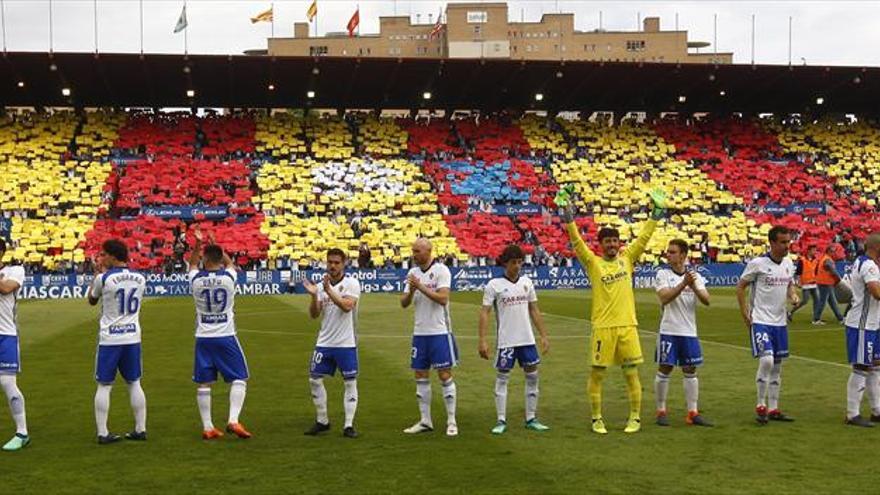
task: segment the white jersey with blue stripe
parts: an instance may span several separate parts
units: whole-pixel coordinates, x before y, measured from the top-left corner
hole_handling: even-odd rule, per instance
[[[740,278],[751,283],[750,305],[751,309],[751,318],[753,323],[774,326],[787,326],[786,304],[789,286],[793,281],[795,269],[793,262],[787,256],[778,263],[771,259],[769,255],[765,255],[753,259],[749,262]]]
[[[322,313],[322,319],[316,345],[318,347],[349,348],[357,346],[357,329],[358,305],[351,311],[345,312],[336,305],[325,291],[322,282],[318,286],[318,303]],[[360,283],[356,278],[346,275],[336,284],[330,287],[342,298],[351,298],[358,300],[361,293]]]
[[[414,335],[443,335],[452,332],[449,310],[449,304],[441,305],[432,300],[417,289],[413,297],[413,301],[415,317],[414,328]],[[422,285],[433,291],[451,287],[451,273],[445,265],[435,260],[424,272],[419,265],[408,270],[407,279],[411,274],[418,278]],[[404,285],[404,292],[409,292],[409,282]]]
[[[697,337],[696,312],[697,297],[692,287],[686,286],[676,298],[661,307],[661,319],[659,333],[666,335],[671,335],[691,337]],[[655,278],[654,285],[656,292],[666,289],[673,289],[682,283],[687,272],[677,273],[670,267],[665,267],[658,270]],[[695,280],[694,288],[698,290],[705,290],[705,279],[698,273],[694,271]]]
[[[880,270],[875,262],[866,256],[860,256],[856,261],[849,275],[852,294],[852,304],[845,317],[845,326],[862,330],[877,330],[880,326],[880,302],[873,298],[868,289],[867,284],[871,282],[880,282]]]
[[[494,307],[496,318],[497,349],[502,349],[535,344],[535,339],[531,323],[528,303],[537,302],[537,296],[532,281],[526,276],[522,274],[516,281],[512,281],[505,277],[495,278],[489,281],[484,290],[483,301],[483,307]]]
[[[224,337],[236,334],[234,318],[234,303],[237,274],[236,270],[232,268],[211,271],[205,270],[191,270],[188,275],[196,308],[196,337]]]
[[[0,335],[17,336],[17,291],[0,296]],[[0,267],[0,279],[5,280],[13,280],[17,282],[19,286],[23,286],[25,277],[25,271],[22,266],[10,266]]]
[[[92,296],[100,299],[102,307],[100,323],[99,345],[123,345],[141,343],[141,326],[139,320],[139,314],[146,286],[146,280],[143,274],[130,270],[126,267],[119,267],[111,269],[95,278],[92,287]]]

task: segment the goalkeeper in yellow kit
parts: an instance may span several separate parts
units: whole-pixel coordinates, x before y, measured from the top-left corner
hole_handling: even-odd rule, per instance
[[[657,189],[651,193],[653,208],[650,219],[645,223],[637,239],[621,251],[619,232],[615,229],[606,227],[599,230],[598,238],[602,253],[601,257],[594,254],[581,238],[574,220],[574,210],[568,198],[572,189],[564,189],[557,197],[557,204],[564,207],[563,219],[573,247],[592,284],[591,344],[592,367],[589,382],[589,392],[592,415],[592,431],[599,434],[608,434],[602,415],[602,385],[608,366],[621,365],[625,377],[631,412],[624,431],[632,434],[640,430],[641,387],[637,365],[644,362],[639,339],[633,289],[633,267],[645,249],[660,219],[665,215],[665,195]]]

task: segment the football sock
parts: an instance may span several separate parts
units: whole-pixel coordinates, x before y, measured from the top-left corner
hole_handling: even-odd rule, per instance
[[[683,380],[685,398],[688,412],[694,411],[698,411],[698,400],[699,390],[698,379],[696,373],[691,374],[685,373]]]
[[[778,409],[778,405],[781,387],[781,380],[782,362],[780,361],[774,363],[771,371],[768,392],[768,407],[771,411]]]
[[[99,436],[105,436],[109,434],[108,428],[107,424],[110,404],[110,393],[112,389],[112,385],[98,384],[95,396],[94,404],[97,432]]]
[[[495,402],[498,421],[506,421],[506,413],[507,397],[509,377],[509,373],[498,372],[496,377],[495,388]]]
[[[142,432],[146,431],[146,418],[147,410],[145,394],[141,385],[140,380],[135,380],[135,381],[128,383],[128,389],[131,407],[134,415],[136,432]]]
[[[640,418],[640,413],[642,393],[638,370],[637,366],[628,366],[623,370],[626,381],[627,394],[629,399],[630,409],[630,419],[636,418]]]
[[[420,421],[423,425],[432,426],[431,409],[431,384],[429,378],[418,378],[416,381],[416,394],[421,418]]]
[[[766,401],[768,385],[770,378],[771,371],[774,365],[772,356],[760,356],[758,364],[758,369],[756,375],[757,399],[757,406],[766,406]]]
[[[669,383],[670,375],[658,371],[655,376],[654,384],[656,407],[657,411],[665,411],[667,408],[667,399],[669,387]]]
[[[214,429],[211,412],[211,387],[199,387],[197,390],[197,402],[201,419],[203,424],[203,431],[209,431]]]
[[[316,421],[324,425],[329,424],[329,420],[327,410],[327,396],[325,387],[322,378],[318,377],[319,378],[310,377],[309,382],[311,390],[312,399],[316,409]]]
[[[874,366],[866,376],[866,392],[873,415],[880,415],[880,369]]]
[[[231,383],[229,395],[230,399],[230,405],[228,423],[231,424],[239,423],[239,418],[246,396],[246,382],[242,380],[236,380]]]
[[[27,436],[28,432],[26,423],[25,402],[23,395],[17,386],[17,377],[14,375],[5,375],[0,375],[0,383],[7,398],[10,409],[16,428],[16,433],[22,435]]]
[[[536,417],[537,406],[539,395],[539,379],[538,372],[535,371],[525,374],[525,403],[526,421],[530,421]]]
[[[358,398],[357,379],[344,380],[344,403],[345,421],[344,428],[352,427],[358,403]]]
[[[602,418],[602,384],[607,369],[598,367],[593,367],[589,378],[588,389],[591,407],[591,414],[593,419]]]
[[[860,406],[866,387],[866,379],[868,373],[862,370],[853,369],[847,384],[847,419],[850,419],[860,414]]]
[[[456,423],[456,403],[457,399],[456,388],[453,378],[450,377],[447,381],[442,381],[442,390],[444,401],[446,405],[447,415],[447,423]]]

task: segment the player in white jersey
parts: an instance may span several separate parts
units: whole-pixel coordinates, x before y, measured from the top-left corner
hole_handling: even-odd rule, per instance
[[[128,269],[128,249],[122,241],[113,239],[104,242],[100,257],[95,264],[98,271],[88,293],[88,303],[93,306],[101,302],[101,313],[95,377],[98,384],[94,402],[99,445],[118,442],[122,437],[109,432],[107,425],[110,403],[110,393],[118,370],[127,383],[135,424],[134,430],[124,435],[127,440],[146,440],[146,398],[140,382],[142,373],[141,330],[139,314],[146,285],[145,275]]]
[[[431,392],[430,369],[435,369],[441,382],[444,401],[447,409],[447,436],[456,436],[458,432],[456,417],[456,389],[451,370],[458,363],[458,351],[452,332],[448,306],[451,283],[451,274],[448,268],[432,256],[432,245],[427,239],[419,238],[412,246],[412,258],[415,266],[409,270],[401,301],[402,308],[415,305],[415,320],[412,344],[411,367],[415,372],[416,392],[420,413],[420,421],[403,431],[412,434],[434,431],[431,413]]]
[[[536,418],[539,390],[538,366],[540,359],[531,324],[533,320],[540,335],[542,355],[549,353],[549,342],[541,313],[537,303],[537,297],[533,283],[528,277],[520,274],[525,252],[517,245],[508,245],[498,259],[498,264],[505,268],[504,276],[490,280],[484,290],[483,303],[480,313],[478,330],[479,334],[478,352],[482,358],[489,359],[490,352],[486,338],[489,316],[494,308],[496,316],[496,351],[495,367],[497,371],[495,386],[495,397],[497,421],[491,432],[498,435],[503,434],[507,428],[506,412],[508,385],[511,370],[517,361],[525,373],[525,428],[535,431],[545,431],[550,429]]]
[[[251,438],[251,433],[238,421],[244,403],[249,372],[245,356],[237,336],[234,318],[234,303],[237,273],[232,261],[211,235],[209,244],[202,251],[203,235],[197,228],[194,232],[195,245],[189,259],[189,280],[196,307],[195,354],[192,379],[197,385],[197,402],[203,426],[202,439],[212,440],[223,436],[223,432],[213,426],[211,411],[211,386],[217,379],[218,371],[223,377],[225,382],[230,384],[229,398],[230,404],[226,431],[244,439]]]
[[[346,253],[340,249],[334,248],[327,251],[326,262],[327,271],[319,287],[305,279],[302,284],[310,296],[309,314],[313,318],[322,318],[315,349],[311,358],[309,380],[313,402],[316,408],[317,417],[314,425],[304,434],[314,436],[329,430],[330,424],[327,409],[327,395],[323,380],[325,376],[333,376],[338,368],[344,382],[344,421],[343,435],[348,438],[356,438],[358,434],[353,425],[358,402],[357,377],[359,370],[357,348],[357,315],[361,286],[356,278],[345,275]]]
[[[771,228],[768,234],[770,250],[768,254],[755,258],[748,263],[736,287],[737,297],[742,317],[750,333],[753,357],[759,359],[756,381],[757,394],[756,421],[763,426],[770,420],[788,422],[794,420],[780,411],[778,404],[781,386],[781,373],[783,359],[789,356],[786,303],[796,306],[799,302],[794,276],[794,265],[788,256],[792,233],[786,228],[779,225]],[[750,288],[750,301],[746,300],[746,288]]]
[[[5,451],[15,451],[27,446],[30,442],[26,421],[25,400],[17,385],[17,375],[20,371],[20,362],[17,317],[17,293],[24,283],[25,273],[23,266],[4,264],[3,260],[6,254],[7,246],[4,239],[0,237],[0,385],[5,393],[16,428],[16,434],[1,448]]]
[[[880,421],[880,385],[877,366],[880,366],[880,297],[880,269],[877,264],[880,259],[880,233],[873,233],[865,239],[865,254],[856,260],[848,277],[852,295],[851,303],[844,319],[848,360],[852,366],[852,371],[847,384],[847,405],[845,422],[850,425],[865,427],[872,427],[874,422]],[[872,415],[870,420],[860,415],[861,400],[866,391],[872,410]]]
[[[662,306],[655,358],[658,368],[654,384],[657,413],[656,422],[658,426],[670,426],[667,411],[667,400],[670,376],[675,366],[680,366],[683,373],[683,382],[687,409],[686,424],[699,426],[714,426],[700,414],[698,407],[698,381],[696,373],[697,367],[702,364],[703,358],[696,325],[696,300],[708,306],[710,301],[705,282],[702,276],[685,265],[689,246],[685,240],[674,239],[669,242],[666,252],[668,267],[659,269],[655,277],[654,286]]]

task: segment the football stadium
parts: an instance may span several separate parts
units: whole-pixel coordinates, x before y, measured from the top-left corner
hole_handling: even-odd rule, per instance
[[[265,47],[226,54],[194,52],[189,29],[213,2],[123,1],[126,15],[140,19],[141,52],[98,50],[99,8],[117,8],[106,0],[78,2],[94,19],[94,50],[55,50],[52,37],[70,4],[5,1],[0,88],[0,384],[9,407],[0,413],[1,454],[6,490],[27,493],[700,493],[847,493],[873,486],[875,475],[850,461],[880,440],[880,186],[880,68],[872,65],[791,63],[791,20],[788,16],[789,63],[755,63],[752,15],[752,61],[697,40],[671,20],[639,14],[636,29],[599,28],[577,29],[599,6],[574,0],[532,16],[535,5],[475,2],[403,8],[396,2],[241,2],[255,28],[266,28]],[[49,50],[14,50],[13,26],[37,3],[48,18]],[[175,53],[144,51],[144,19],[161,7],[174,11],[162,29],[184,48]],[[360,33],[368,12],[379,34]],[[346,27],[319,35],[318,22]],[[284,9],[294,26],[275,24]],[[74,37],[92,39],[90,23]]]

